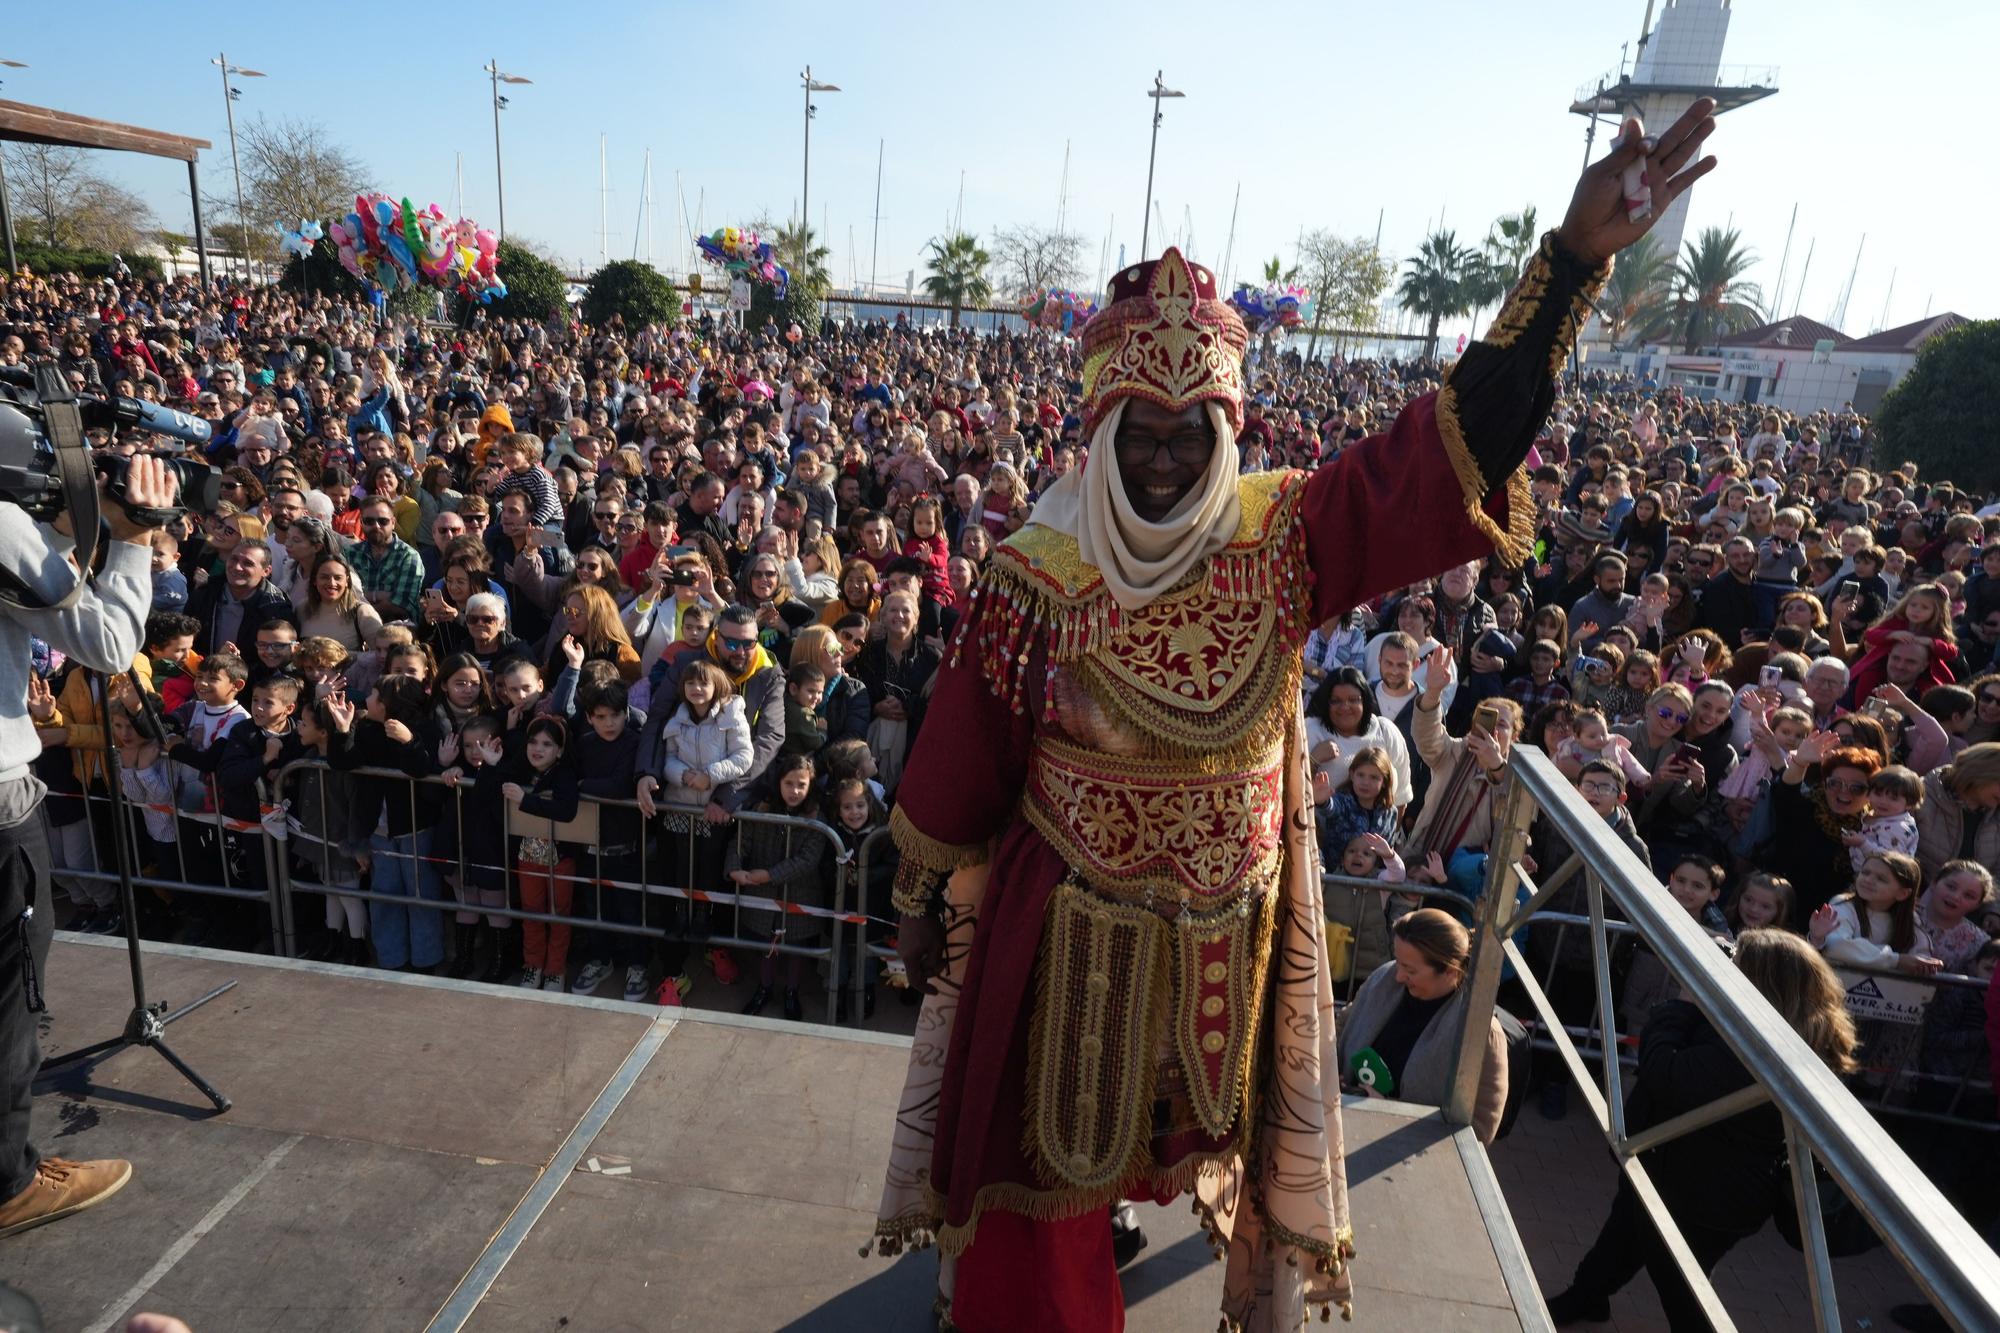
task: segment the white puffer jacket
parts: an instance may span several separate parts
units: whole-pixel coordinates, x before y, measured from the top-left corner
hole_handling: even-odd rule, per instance
[[[662,802],[686,805],[706,805],[716,788],[744,777],[754,760],[752,736],[742,697],[733,695],[699,722],[690,716],[685,704],[680,705],[665,727],[660,741],[664,760],[664,785],[658,797]],[[710,787],[698,791],[685,786],[685,778],[692,772],[705,773],[711,780]]]

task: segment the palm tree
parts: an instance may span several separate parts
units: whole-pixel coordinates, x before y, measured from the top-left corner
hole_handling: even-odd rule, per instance
[[[1296,264],[1289,269],[1284,268],[1279,257],[1274,256],[1263,265],[1263,277],[1266,288],[1282,284],[1289,285],[1295,282],[1298,270]]]
[[[1672,324],[1685,351],[1691,352],[1722,337],[1756,326],[1765,321],[1760,287],[1742,278],[1755,261],[1754,253],[1743,247],[1739,231],[1705,228],[1697,240],[1689,243],[1675,271],[1675,288],[1671,304]]]
[[[1538,243],[1536,208],[1530,203],[1517,214],[1502,215],[1495,220],[1484,243],[1485,254],[1503,269],[1508,287],[1518,279],[1527,259]]]
[[[1671,322],[1670,296],[1676,274],[1671,258],[1660,250],[1657,236],[1648,233],[1619,255],[1598,306],[1614,345],[1628,338],[1639,340],[1659,336]]]
[[[957,327],[963,307],[968,304],[983,304],[992,298],[993,290],[985,271],[991,256],[979,245],[976,236],[958,233],[946,238],[934,238],[928,245],[928,274],[923,283],[924,289],[933,299],[951,304],[951,326]]]
[[[827,247],[816,244],[816,235],[809,226],[795,222],[776,227],[772,245],[780,263],[787,269],[789,283],[802,285],[816,295],[831,289],[831,277],[826,265],[830,252]]]
[[[1488,306],[1497,305],[1513,286],[1518,274],[1506,258],[1489,253],[1471,252],[1462,281],[1465,298],[1473,317],[1473,332],[1476,337],[1478,314]]]
[[[1475,252],[1457,244],[1454,232],[1439,231],[1426,238],[1417,254],[1406,260],[1406,269],[1397,289],[1397,301],[1405,309],[1428,321],[1427,355],[1435,357],[1439,326],[1444,318],[1466,315],[1471,310],[1465,283],[1468,267],[1476,258]]]

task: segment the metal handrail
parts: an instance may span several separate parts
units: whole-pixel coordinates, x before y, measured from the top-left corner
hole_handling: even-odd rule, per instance
[[[1661,887],[1651,869],[1623,844],[1539,749],[1517,745],[1510,756],[1511,782],[1494,836],[1487,889],[1480,901],[1481,928],[1467,984],[1471,992],[1448,1119],[1467,1124],[1503,961],[1525,962],[1509,938],[1528,916],[1513,906],[1515,885],[1529,883],[1518,861],[1529,823],[1539,811],[1581,857],[1590,891],[1593,951],[1601,961],[1607,953],[1603,906],[1607,894],[1783,1116],[1792,1155],[1809,1276],[1818,1327],[1829,1332],[1840,1327],[1826,1243],[1810,1183],[1815,1160],[1827,1170],[1938,1309],[1962,1330],[2000,1328],[2000,1258],[1788,1024],[1776,1020],[1768,1002]],[[1634,1138],[1624,1129],[1618,1061],[1604,1059],[1605,1090],[1582,1078],[1581,1058],[1557,1024],[1555,1035],[1618,1159],[1701,1302],[1722,1329],[1732,1325],[1653,1187],[1637,1154],[1674,1136],[1665,1125]],[[1597,974],[1607,1047],[1611,1039],[1609,976],[1600,961]],[[1547,1002],[1524,965],[1520,977],[1539,1006]],[[1681,1134],[1710,1121],[1696,1113],[1672,1128]]]

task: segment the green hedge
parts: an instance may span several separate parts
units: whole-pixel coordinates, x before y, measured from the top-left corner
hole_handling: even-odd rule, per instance
[[[17,241],[15,248],[17,262],[38,274],[73,273],[88,277],[102,277],[115,273],[116,266],[112,254],[103,251],[56,249],[41,244]],[[164,271],[160,261],[152,255],[136,254],[124,256],[126,266],[136,277],[154,279],[164,277]]]

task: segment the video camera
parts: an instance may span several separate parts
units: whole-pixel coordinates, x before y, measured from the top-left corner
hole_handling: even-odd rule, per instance
[[[132,426],[200,445],[211,437],[209,423],[159,404],[120,396],[88,397],[75,393],[54,361],[43,361],[32,369],[0,366],[0,499],[19,505],[38,521],[49,522],[66,511],[72,514],[72,527],[85,551],[93,546],[99,515],[95,474],[107,479],[103,493],[118,503],[135,522],[159,527],[189,512],[212,514],[220,498],[220,473],[205,463],[164,456],[177,482],[177,504],[170,508],[134,508],[124,494],[130,458],[112,452],[90,455],[83,433],[86,428]]]

